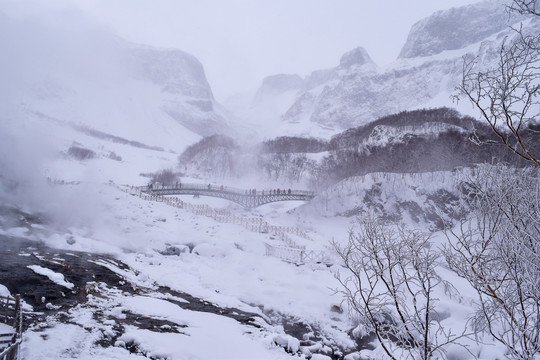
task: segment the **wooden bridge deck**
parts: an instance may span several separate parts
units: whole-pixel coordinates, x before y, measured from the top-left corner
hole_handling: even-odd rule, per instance
[[[309,201],[315,197],[315,193],[310,191],[296,190],[287,190],[283,189],[277,190],[247,190],[229,187],[211,185],[191,184],[179,184],[171,186],[162,186],[152,185],[141,187],[140,190],[145,193],[161,196],[172,195],[186,195],[207,196],[221,198],[237,203],[247,208],[254,208],[265,204],[282,201]]]

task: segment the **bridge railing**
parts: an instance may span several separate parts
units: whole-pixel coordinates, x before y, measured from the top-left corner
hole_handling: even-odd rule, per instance
[[[179,182],[171,185],[155,184],[136,187],[141,191],[146,192],[156,190],[170,190],[181,189],[192,190],[209,191],[222,192],[243,195],[264,195],[279,194],[287,194],[309,196],[314,196],[316,192],[304,190],[280,189],[243,189],[221,185],[211,184],[181,183]]]

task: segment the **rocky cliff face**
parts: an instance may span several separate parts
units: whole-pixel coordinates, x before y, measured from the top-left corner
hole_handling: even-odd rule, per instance
[[[484,2],[438,12],[427,18],[420,21],[413,26],[399,57],[394,63],[384,68],[378,68],[371,60],[366,50],[360,47],[344,54],[337,67],[315,71],[303,80],[303,86],[296,92],[293,104],[272,121],[284,128],[288,126],[291,136],[307,128],[317,128],[322,129],[317,136],[330,136],[344,129],[362,125],[384,116],[402,111],[427,107],[456,106],[450,98],[462,76],[463,55],[479,56],[483,65],[488,66],[497,60],[497,51],[505,37],[511,37],[516,35],[508,26],[520,19],[509,16],[503,5],[495,2]],[[538,21],[524,24],[537,30],[539,26]],[[460,111],[471,111],[469,106],[461,106]],[[280,95],[274,92],[273,97]]]
[[[263,81],[262,85],[258,90],[252,102],[251,106],[263,109],[267,112],[277,111],[279,113],[285,111],[291,104],[294,99],[294,94],[304,87],[304,80],[299,75],[293,74],[279,74],[267,77]]]
[[[129,54],[142,78],[159,87],[163,97],[162,110],[188,129],[200,135],[205,136],[228,131],[223,116],[217,108],[211,89],[207,81],[202,64],[194,56],[179,50],[170,50],[139,46],[135,46],[130,49]]]
[[[467,6],[438,12],[429,17],[418,22],[412,27],[407,40],[400,53],[399,58],[410,58],[432,56],[447,50],[456,50],[483,40],[492,35],[506,29],[509,23],[518,20],[510,16],[503,5],[491,2],[483,2]]]

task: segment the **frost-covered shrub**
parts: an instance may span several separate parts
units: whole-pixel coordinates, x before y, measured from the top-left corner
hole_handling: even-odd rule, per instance
[[[96,154],[95,152],[89,149],[74,145],[72,145],[67,151],[67,155],[72,158],[79,160],[85,160],[95,158]]]
[[[110,151],[112,152],[109,152],[108,157],[113,160],[118,161],[122,161],[122,157],[114,152]]]

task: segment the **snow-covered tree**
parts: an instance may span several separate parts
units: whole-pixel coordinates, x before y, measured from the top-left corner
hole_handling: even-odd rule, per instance
[[[462,82],[458,87],[460,94],[465,96],[480,112],[481,116],[491,127],[497,136],[500,142],[522,158],[540,166],[540,154],[537,149],[533,149],[533,145],[540,143],[540,33],[538,29],[538,22],[540,15],[540,7],[537,0],[513,0],[507,8],[513,13],[519,13],[528,18],[519,27],[515,28],[512,35],[505,38],[502,45],[497,54],[498,58],[496,65],[491,68],[483,69],[481,58],[466,58],[464,62]]]
[[[505,165],[491,166],[482,166],[473,176],[460,181],[466,207],[472,210],[472,217],[465,219],[455,228],[447,232],[449,243],[445,252],[449,267],[460,276],[466,279],[478,294],[476,311],[473,320],[477,331],[487,331],[495,339],[506,346],[508,359],[532,360],[540,357],[540,168],[515,169]]]
[[[429,234],[417,231],[408,231],[400,227],[384,225],[375,219],[363,222],[358,233],[350,232],[349,239],[345,246],[333,244],[344,264],[345,272],[336,274],[342,288],[337,291],[343,295],[349,306],[352,317],[358,318],[365,333],[374,333],[389,359],[419,359],[446,358],[445,346],[456,342],[464,335],[465,329],[457,335],[442,325],[436,310],[438,300],[435,294],[438,289],[452,288],[435,272],[441,260],[441,252],[432,246]]]

